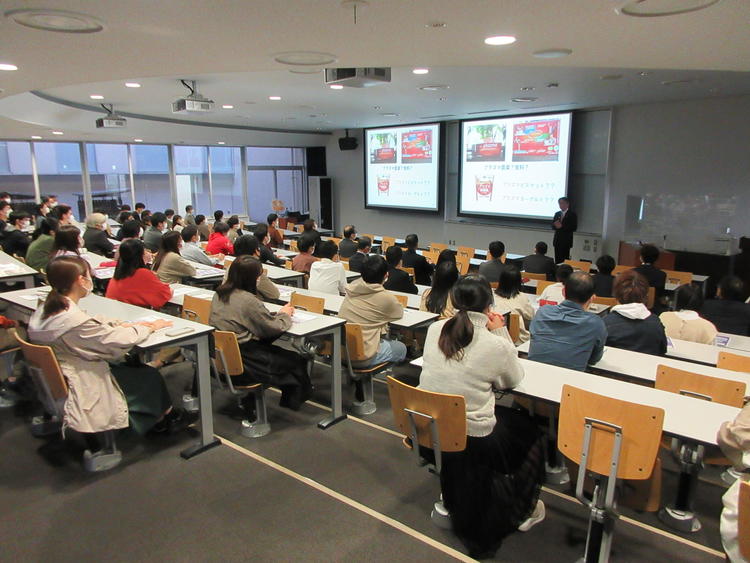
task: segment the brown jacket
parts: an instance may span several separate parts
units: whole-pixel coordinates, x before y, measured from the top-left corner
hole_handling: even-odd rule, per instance
[[[261,274],[256,283],[256,290],[259,297],[263,300],[278,300],[280,293],[277,287],[267,276],[264,269]],[[228,277],[228,273],[229,269],[227,268],[224,275],[223,281],[226,282]],[[258,258],[254,256],[251,258],[258,260]]]
[[[240,289],[232,291],[226,303],[220,300],[218,294],[213,295],[209,324],[218,330],[235,332],[240,344],[253,340],[260,340],[275,339],[292,326],[291,316],[281,313],[271,313],[257,297],[249,292]]]
[[[156,273],[159,279],[165,283],[182,283],[183,278],[196,275],[196,269],[190,262],[173,252],[168,252],[163,258]]]

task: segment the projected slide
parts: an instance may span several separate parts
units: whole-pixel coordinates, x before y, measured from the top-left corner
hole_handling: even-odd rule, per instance
[[[437,211],[439,206],[439,194],[438,190],[440,142],[439,123],[371,129],[365,130],[366,206]]]
[[[571,123],[571,113],[537,116],[522,116],[462,122],[461,174],[459,212],[463,214],[475,214],[548,219],[558,210],[557,200],[567,194],[568,165]]]

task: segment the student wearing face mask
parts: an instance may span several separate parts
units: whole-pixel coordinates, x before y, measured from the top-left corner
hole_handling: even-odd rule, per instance
[[[1,242],[3,250],[10,255],[16,255],[24,258],[31,241],[30,236],[25,231],[29,226],[31,218],[30,214],[22,211],[18,212],[12,212],[9,217],[9,222],[6,227],[5,234]]]
[[[7,223],[9,216],[13,211],[12,207],[10,205],[7,201],[0,200],[0,242],[4,238],[6,234]]]
[[[285,261],[275,256],[270,245],[270,240],[268,228],[268,225],[264,223],[260,223],[255,226],[254,233],[259,242],[260,258],[261,263],[268,263],[277,266],[283,266]]]
[[[69,205],[61,204],[53,208],[52,215],[59,221],[60,225],[69,225],[75,223],[75,218],[73,214],[72,209]]]
[[[5,201],[10,204],[11,202],[11,197],[9,193],[7,192],[0,192],[0,199],[1,201]]]
[[[180,252],[183,242],[180,234],[174,231],[170,231],[163,236],[161,240],[161,246],[153,266],[153,269],[161,281],[169,284],[174,283],[181,283],[183,278],[193,276],[197,273],[195,267],[188,261],[181,256]]]
[[[268,234],[270,238],[270,245],[275,248],[283,248],[283,233],[279,229],[279,219],[277,213],[272,213],[267,216]]]
[[[107,225],[106,223],[107,219],[106,215],[99,213],[93,213],[86,218],[86,229],[83,236],[85,246],[90,252],[110,258],[114,256],[114,246],[110,241],[106,229]]]
[[[49,205],[49,198],[44,195],[41,199],[41,203],[37,206],[37,210],[35,222],[35,228],[38,229],[40,228],[42,223],[49,213],[51,209]]]

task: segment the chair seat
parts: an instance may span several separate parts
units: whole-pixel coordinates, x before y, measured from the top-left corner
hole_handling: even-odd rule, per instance
[[[244,385],[234,385],[235,390],[250,390],[257,389],[262,387],[262,383],[254,383],[256,384]]]
[[[389,362],[383,362],[373,366],[363,367],[359,367],[352,366],[352,370],[353,370],[355,374],[360,374],[364,375],[375,374],[383,371],[393,365]]]

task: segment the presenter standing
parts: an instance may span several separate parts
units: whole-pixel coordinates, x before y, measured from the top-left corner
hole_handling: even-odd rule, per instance
[[[556,212],[553,219],[552,226],[555,231],[553,243],[555,254],[555,263],[559,264],[570,258],[570,250],[573,245],[573,234],[577,229],[577,215],[570,208],[569,198],[563,197],[558,200],[560,211]]]

